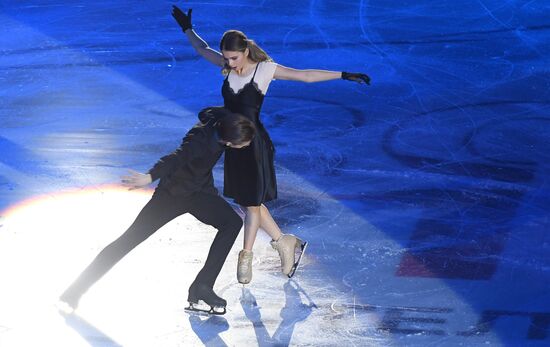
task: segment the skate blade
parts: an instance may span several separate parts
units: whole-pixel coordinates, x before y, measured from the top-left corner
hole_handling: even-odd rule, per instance
[[[195,303],[189,302],[189,306],[185,308],[185,311],[192,313],[196,313],[206,315],[224,315],[226,312],[226,308],[224,307],[211,306],[201,301],[198,302],[200,303]]]
[[[302,258],[302,257],[304,254],[308,244],[308,242],[303,242],[300,247],[301,249],[301,251],[299,256],[297,260],[293,266],[289,274],[288,273],[288,278],[292,278],[297,270]]]

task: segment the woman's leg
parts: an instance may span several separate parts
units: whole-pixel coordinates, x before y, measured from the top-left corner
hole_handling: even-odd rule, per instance
[[[246,214],[244,220],[244,236],[243,249],[239,252],[237,270],[237,278],[239,283],[246,284],[250,282],[252,278],[252,266],[253,254],[252,250],[260,224],[261,218],[261,206],[250,206],[246,207]]]
[[[272,247],[278,251],[281,261],[281,269],[283,274],[291,276],[291,272],[296,261],[296,257],[295,250],[301,246],[302,246],[303,242],[292,234],[283,234],[276,222],[274,220],[266,206],[262,204],[261,209],[260,227],[265,230],[267,234],[269,234],[272,239],[271,243]]]
[[[246,212],[244,224],[244,241],[243,250],[240,251],[238,260],[237,277],[239,283],[246,284],[250,282],[252,278],[252,266],[253,254],[252,250],[254,245],[258,230],[260,227],[274,240],[279,240],[283,234],[271,215],[266,206],[262,204],[259,206],[250,206],[246,207]]]
[[[266,206],[262,204],[261,206],[252,206],[246,207],[246,213],[244,225],[244,244],[243,249],[251,251],[255,242],[257,232],[260,227],[274,240],[278,240],[281,236],[282,232],[270,213]]]
[[[274,220],[267,207],[263,203],[260,207],[260,227],[274,240],[278,240],[282,236],[282,232],[277,224]]]
[[[272,247],[278,251],[281,261],[281,269],[283,274],[287,275],[291,274],[296,258],[295,250],[299,248],[304,242],[290,234],[283,234],[280,228],[274,220],[267,207],[263,204],[259,206],[246,207],[246,213],[244,225],[244,248],[239,254],[237,276],[239,282],[245,284],[250,283],[252,276],[252,263],[253,255],[252,250],[257,234],[258,229],[261,227],[272,239],[271,243]]]
[[[243,249],[250,251],[252,250],[257,234],[259,228],[261,223],[261,206],[247,206],[246,209],[246,213],[244,221],[244,242]]]

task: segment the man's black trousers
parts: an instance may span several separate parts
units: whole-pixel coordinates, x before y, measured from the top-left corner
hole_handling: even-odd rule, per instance
[[[198,192],[188,196],[173,196],[161,189],[157,189],[151,199],[141,211],[129,229],[117,239],[102,250],[93,261],[63,294],[60,298],[70,303],[77,304],[80,297],[85,292],[120,260],[133,249],[167,223],[182,214],[189,213],[196,217],[199,221],[212,226],[218,230],[210,248],[205,264],[197,276],[194,283],[202,283],[212,288],[242,226],[242,219],[221,196]]]

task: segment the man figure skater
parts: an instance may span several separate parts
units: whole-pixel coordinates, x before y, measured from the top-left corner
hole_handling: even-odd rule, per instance
[[[243,224],[242,219],[218,193],[213,183],[212,170],[226,147],[241,148],[248,146],[255,135],[255,125],[242,115],[232,113],[222,107],[209,107],[199,113],[199,121],[184,137],[181,145],[175,152],[163,157],[145,174],[133,171],[127,176],[122,177],[122,183],[132,189],[146,186],[155,180],[161,179],[151,199],[140,212],[131,226],[117,239],[102,250],[92,262],[61,296],[60,300],[69,306],[73,310],[77,308],[81,296],[122,258],[165,224],[180,215],[190,213],[203,223],[214,226],[218,231],[211,245],[206,262],[190,287],[188,295],[189,310],[202,310],[197,307],[200,299],[209,305],[211,309],[203,311],[215,314],[225,314],[226,300],[217,296],[213,290],[214,283]]]

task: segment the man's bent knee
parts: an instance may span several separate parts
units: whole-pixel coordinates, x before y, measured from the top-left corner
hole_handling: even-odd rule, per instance
[[[241,217],[235,212],[224,216],[223,220],[218,221],[218,223],[211,225],[219,231],[226,233],[231,233],[237,235],[242,227],[243,225],[243,221]]]

